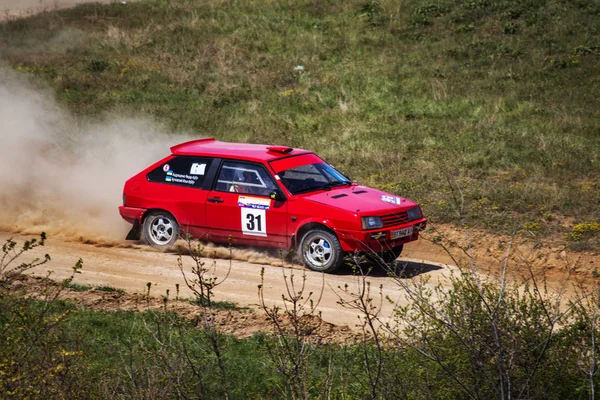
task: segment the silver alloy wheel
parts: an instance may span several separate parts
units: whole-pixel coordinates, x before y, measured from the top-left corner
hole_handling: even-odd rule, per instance
[[[178,238],[180,233],[180,228],[175,218],[169,212],[160,210],[152,211],[144,218],[142,233],[143,231],[143,236],[147,243],[153,247],[160,248],[167,248],[173,245]]]
[[[173,225],[169,219],[164,217],[157,217],[152,221],[151,228],[151,234],[152,238],[156,243],[161,245],[166,244],[172,240],[175,230]]]
[[[331,260],[332,254],[332,245],[325,238],[321,237],[315,237],[308,245],[305,249],[305,256],[309,261],[313,265],[317,267],[321,268],[328,264]]]
[[[324,228],[316,228],[309,231],[305,234],[302,237],[299,249],[299,254],[301,254],[302,260],[307,267],[315,271],[329,273],[334,271],[340,267],[344,258],[344,254],[339,241],[334,232],[330,231]]]

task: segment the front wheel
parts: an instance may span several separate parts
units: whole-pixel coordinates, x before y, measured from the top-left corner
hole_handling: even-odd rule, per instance
[[[302,239],[300,247],[300,254],[305,265],[312,270],[320,272],[332,272],[339,268],[343,260],[343,254],[339,240],[333,233],[320,229],[316,229],[308,232]]]
[[[401,254],[403,249],[403,245],[399,245],[390,249],[387,249],[381,252],[381,259],[387,264],[394,262],[400,255]]]
[[[399,245],[394,247],[390,247],[377,251],[372,251],[369,253],[367,255],[371,262],[377,265],[386,266],[394,263],[394,262],[401,254],[403,249],[403,245]]]
[[[165,211],[151,211],[145,218],[143,224],[143,235],[146,242],[151,246],[157,248],[166,248],[172,246],[179,236],[179,226],[175,218],[169,213]]]

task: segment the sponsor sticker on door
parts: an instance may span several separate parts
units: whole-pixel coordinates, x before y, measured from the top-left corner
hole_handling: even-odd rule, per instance
[[[240,207],[257,209],[264,210],[270,210],[271,200],[269,199],[255,197],[243,196],[238,196],[238,206]]]

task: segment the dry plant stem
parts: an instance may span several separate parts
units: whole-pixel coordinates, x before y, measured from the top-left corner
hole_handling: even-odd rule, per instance
[[[459,184],[453,180],[446,174],[447,181],[451,188],[458,218],[465,233],[466,249],[462,249],[468,257],[471,273],[476,285],[476,292],[479,299],[483,305],[490,321],[492,332],[498,355],[497,360],[497,364],[499,384],[495,388],[500,399],[506,399],[505,389],[511,387],[510,375],[506,373],[504,362],[506,362],[505,352],[497,319],[497,311],[500,306],[504,294],[506,289],[505,282],[505,277],[514,238],[514,234],[511,239],[502,269],[502,273],[496,306],[492,307],[488,302],[483,292],[483,288],[476,267],[472,250],[473,246],[463,215],[464,205],[464,198],[462,190]],[[449,252],[449,249],[444,246],[446,253],[450,255],[457,266],[461,266]],[[486,375],[489,381],[493,384],[493,378]],[[541,359],[542,356],[539,357],[538,364]],[[533,284],[537,287],[535,280]],[[486,370],[482,367],[482,371]]]
[[[60,332],[60,327],[73,312],[72,308],[53,316],[53,306],[67,286],[71,284],[76,274],[80,273],[84,263],[80,258],[73,267],[71,275],[57,284],[50,279],[53,271],[48,271],[43,281],[41,296],[36,298],[41,305],[32,311],[26,311],[31,300],[26,287],[22,288],[17,296],[3,291],[5,283],[9,285],[22,274],[31,269],[44,264],[51,259],[47,254],[42,261],[35,259],[30,262],[25,262],[15,267],[9,266],[26,252],[44,244],[45,234],[41,233],[39,242],[35,239],[26,242],[19,248],[16,242],[10,238],[2,247],[2,255],[0,259],[0,298],[8,309],[12,311],[8,315],[8,320],[1,324],[3,338],[12,336],[9,331],[16,326],[26,327],[23,331],[26,337],[25,341],[12,343],[17,347],[18,351],[11,352],[9,347],[10,359],[14,369],[9,370],[8,381],[4,380],[2,389],[25,390],[21,394],[27,398],[33,394],[26,395],[28,385],[44,385],[49,383],[48,371],[42,370],[42,375],[37,374],[36,367],[31,366],[32,361],[36,364],[49,362],[54,363],[56,359],[33,360],[29,359],[41,346],[53,346],[55,343],[50,342],[53,332]],[[61,368],[67,368],[62,364],[58,364]],[[44,352],[49,350],[45,347]],[[8,386],[3,385],[10,382]]]
[[[558,324],[575,306],[597,291],[596,288],[574,300],[572,304],[563,311],[560,306],[565,292],[565,285],[558,289],[553,306],[549,308],[546,286],[542,289],[533,271],[533,266],[527,262],[527,256],[521,257],[521,265],[526,265],[530,283],[537,301],[537,305],[541,307],[548,332],[541,342],[536,345],[538,355],[529,369],[522,388],[513,388],[511,374],[513,355],[510,348],[506,348],[503,337],[511,332],[504,333],[499,314],[506,294],[506,278],[514,240],[513,234],[502,265],[498,289],[494,299],[488,297],[478,273],[472,250],[473,245],[467,227],[462,223],[467,244],[465,248],[459,247],[468,256],[471,279],[463,281],[475,295],[482,306],[489,323],[495,347],[497,374],[496,378],[490,375],[476,357],[471,356],[480,371],[486,378],[495,392],[495,397],[502,399],[509,399],[516,389],[520,399],[526,396],[531,382],[546,355],[549,345]],[[422,315],[434,321],[441,322],[458,340],[467,352],[474,351],[469,338],[465,337],[452,323],[448,317],[419,290],[395,277],[396,281]],[[428,346],[433,352],[428,352],[424,349],[411,346],[422,355],[435,362],[472,398],[480,398],[480,393],[469,389],[463,381],[445,366],[444,360],[435,354],[435,346]],[[458,215],[462,222],[462,192],[459,184],[451,184]],[[444,250],[458,267],[460,276],[465,276],[465,271],[446,246],[442,244]],[[402,340],[395,328],[389,330],[397,339]],[[419,326],[411,325],[413,330],[419,331]],[[428,339],[424,331],[423,337],[426,344]]]
[[[547,337],[540,345],[542,349],[538,358],[537,358],[533,368],[527,379],[526,384],[532,380],[540,365],[556,329],[561,320],[571,312],[573,308],[580,304],[586,299],[594,294],[599,292],[600,286],[596,286],[591,290],[577,297],[565,310],[561,311],[560,305],[564,291],[564,285],[566,285],[566,279],[560,292],[556,296],[555,304],[552,310],[547,309],[546,304],[543,300],[547,289],[544,287],[544,294],[540,289],[537,280],[534,275],[532,266],[528,264],[528,269],[532,283],[534,287],[534,293],[537,295],[548,322],[549,330]],[[592,325],[592,343],[594,340],[594,329],[597,310],[594,315],[594,322]],[[528,385],[524,385],[519,397],[523,396]],[[593,376],[590,377],[593,387]]]
[[[418,310],[425,316],[436,322],[441,323],[458,339],[465,348],[469,346],[458,332],[448,318],[442,311],[434,307],[430,307],[430,300],[417,285],[413,288],[398,277],[394,276],[395,283],[405,292],[407,297]],[[425,358],[438,364],[442,369],[456,384],[460,386],[468,397],[472,399],[477,399],[480,397],[470,390],[444,361],[439,355],[407,342],[397,328],[389,323],[382,323],[388,332],[397,342],[402,343],[420,354]],[[410,323],[410,321],[405,321],[413,330],[418,331],[419,327]],[[424,340],[427,340],[426,333],[423,333]]]
[[[372,399],[378,398],[379,388],[383,366],[383,348],[381,334],[377,326],[382,308],[383,298],[383,285],[379,286],[379,304],[374,304],[374,299],[371,293],[371,284],[367,280],[367,273],[361,267],[359,261],[355,258],[354,270],[358,273],[356,281],[356,292],[349,291],[348,287],[337,287],[341,291],[337,294],[339,299],[338,304],[345,308],[354,310],[359,312],[359,318],[361,329],[363,336],[362,342],[363,348],[363,360],[367,373],[369,384],[368,388]],[[370,340],[373,340],[376,351],[376,358],[374,365],[368,353],[368,347]]]
[[[264,267],[261,271],[261,283],[258,288],[259,300],[262,308],[273,325],[278,339],[276,346],[267,342],[267,349],[269,356],[278,370],[286,379],[288,383],[292,383],[291,388],[293,398],[306,399],[310,398],[307,385],[308,377],[308,357],[310,353],[310,339],[312,328],[309,324],[314,317],[318,318],[320,324],[321,318],[316,311],[323,295],[324,287],[324,274],[321,275],[323,279],[317,301],[313,300],[314,293],[310,292],[305,296],[307,276],[303,270],[301,286],[297,287],[295,276],[291,268],[289,277],[282,262],[282,273],[286,288],[286,293],[282,295],[283,309],[277,306],[268,306],[265,301],[264,292]],[[291,325],[291,330],[284,327],[281,313],[279,313],[283,310],[283,316],[287,318]],[[284,395],[286,390],[282,390]]]
[[[166,370],[166,375],[172,378],[174,377],[178,383],[175,387],[179,397],[183,397],[180,389],[182,386],[181,380],[184,374],[184,371],[178,362],[179,360],[170,356],[175,346],[173,338],[173,330],[169,328],[163,331],[163,324],[160,318],[156,318],[151,322],[154,322],[154,330],[144,321],[147,330],[153,339],[159,346],[158,356],[162,362],[162,364]],[[169,326],[175,326],[178,324],[171,319]],[[164,373],[164,370],[160,372]],[[166,311],[164,315],[166,316]]]
[[[487,301],[483,293],[482,285],[476,267],[472,250],[473,246],[463,215],[464,207],[464,196],[460,185],[446,173],[446,178],[451,188],[458,218],[465,233],[466,245],[466,253],[468,257],[471,273],[477,286],[477,293],[480,300],[484,306],[490,320],[495,343],[498,349],[497,365],[498,369],[498,376],[500,380],[499,389],[500,387],[500,398],[505,399],[505,386],[510,386],[510,382],[505,382],[505,378],[510,379],[509,375],[505,374],[503,363],[504,361],[504,349],[500,337],[496,311]],[[505,262],[503,266],[503,270],[501,284],[498,294],[496,309],[500,304],[506,288],[504,278],[514,237],[513,234],[507,253]],[[445,249],[448,254],[449,249]]]
[[[51,260],[50,256],[46,253],[43,260],[37,258],[28,263],[22,263],[11,268],[11,264],[17,260],[21,255],[28,251],[40,246],[44,246],[46,238],[46,235],[43,231],[40,235],[40,240],[34,239],[26,241],[23,244],[19,249],[16,242],[11,238],[4,243],[2,247],[2,256],[0,259],[0,280],[6,279],[8,275],[16,273],[22,273],[26,271],[45,264]]]
[[[189,235],[185,239],[190,257],[194,264],[191,271],[192,278],[189,278],[184,270],[182,256],[178,256],[178,265],[181,271],[186,285],[192,292],[202,307],[203,313],[203,328],[207,335],[212,350],[216,357],[220,372],[221,388],[225,399],[229,399],[227,379],[227,373],[219,340],[219,333],[217,330],[212,304],[213,294],[213,289],[222,284],[228,277],[231,271],[232,265],[231,250],[229,260],[229,267],[224,277],[220,279],[215,275],[216,271],[216,261],[212,260],[212,269],[207,268],[206,264],[201,255],[202,248],[200,243],[194,243]]]
[[[591,359],[589,371],[590,389],[591,394],[590,398],[595,399],[594,382],[594,376],[596,375],[597,371],[596,367],[597,363],[595,351],[595,329],[598,316],[598,308],[596,308],[592,319],[591,334]]]

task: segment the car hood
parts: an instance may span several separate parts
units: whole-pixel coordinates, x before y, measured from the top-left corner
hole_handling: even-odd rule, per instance
[[[327,191],[320,191],[303,195],[303,199],[314,202],[334,207],[362,215],[385,215],[403,210],[407,210],[417,205],[415,202],[395,195],[364,186],[356,185],[346,187],[337,187]]]

